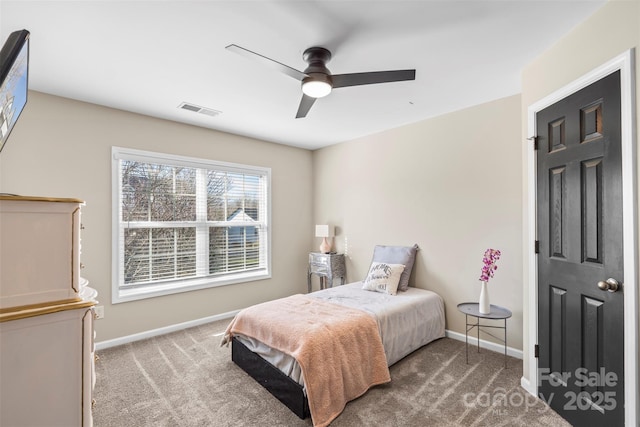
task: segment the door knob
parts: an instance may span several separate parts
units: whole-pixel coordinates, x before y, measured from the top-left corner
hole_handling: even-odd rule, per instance
[[[597,284],[598,288],[604,291],[615,292],[619,289],[619,282],[612,278],[610,278],[605,281],[599,281]]]

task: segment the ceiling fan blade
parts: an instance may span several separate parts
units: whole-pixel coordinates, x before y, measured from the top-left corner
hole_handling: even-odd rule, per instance
[[[304,118],[316,100],[316,98],[310,97],[304,94],[303,95],[296,116],[296,118]]]
[[[395,82],[400,81],[415,80],[416,69],[411,70],[398,70],[390,71],[368,72],[361,73],[341,74],[331,76],[333,83],[333,88],[382,83]]]
[[[307,75],[304,73],[267,57],[249,50],[233,44],[230,45],[226,46],[226,49],[244,56],[251,59],[256,60],[274,69],[290,76],[301,82]]]

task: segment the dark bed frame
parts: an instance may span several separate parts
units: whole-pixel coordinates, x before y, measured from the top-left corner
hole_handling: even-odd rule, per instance
[[[303,386],[290,378],[277,368],[249,349],[234,337],[232,340],[232,361],[236,364],[291,410],[295,414],[302,419],[308,418],[310,414],[307,397],[304,392]]]

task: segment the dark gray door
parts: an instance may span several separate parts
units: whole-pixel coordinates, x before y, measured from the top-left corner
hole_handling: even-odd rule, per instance
[[[620,86],[620,72],[615,72],[538,113],[536,117],[538,141],[537,162],[537,212],[539,249],[538,266],[539,394],[554,409],[575,426],[624,426],[624,350],[622,208]],[[621,284],[614,293],[615,281]]]

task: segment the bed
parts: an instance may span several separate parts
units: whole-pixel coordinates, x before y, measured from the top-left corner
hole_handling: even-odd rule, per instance
[[[425,345],[444,336],[445,320],[443,298],[431,291],[410,287],[398,292],[380,291],[380,280],[374,283],[375,291],[365,289],[377,262],[372,262],[370,273],[365,280],[323,290],[305,295],[297,295],[253,306],[238,313],[227,329],[223,342],[232,346],[232,360],[302,419],[312,416],[314,426],[327,426],[343,409],[347,402],[365,393],[370,387],[390,381],[388,367]]]

